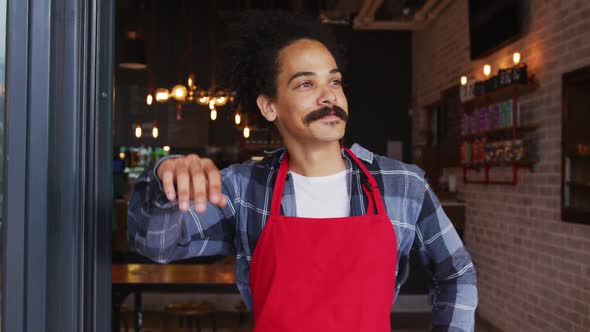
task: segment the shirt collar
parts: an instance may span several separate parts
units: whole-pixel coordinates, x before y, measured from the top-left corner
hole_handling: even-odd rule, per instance
[[[350,149],[359,159],[364,161],[372,165],[374,158],[374,153],[368,150],[357,143],[354,143]],[[263,151],[266,153],[271,154],[276,158],[276,162],[281,162],[283,157],[286,150],[284,147],[269,151]],[[341,152],[346,159],[349,157],[345,155],[344,149],[341,149]]]
[[[357,143],[355,143],[351,146],[350,150],[360,159],[370,164],[372,164],[374,159],[374,154]]]

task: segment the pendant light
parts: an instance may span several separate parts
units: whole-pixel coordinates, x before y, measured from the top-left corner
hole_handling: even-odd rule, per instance
[[[134,133],[136,138],[140,138],[142,135],[142,126],[140,122],[137,122],[136,124]]]
[[[126,37],[121,53],[121,60],[119,64],[120,68],[132,70],[143,70],[147,68],[145,57],[145,42],[137,30],[133,29],[126,32]]]
[[[152,134],[153,138],[158,138],[159,134],[159,130],[158,127],[157,122],[154,122],[152,128]]]

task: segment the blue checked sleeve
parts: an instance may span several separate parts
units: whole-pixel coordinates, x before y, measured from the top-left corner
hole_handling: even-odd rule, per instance
[[[192,200],[190,210],[184,213],[179,210],[177,201],[169,202],[163,190],[162,185],[155,172],[158,165],[164,160],[176,156],[171,156],[161,160],[152,168],[146,169],[138,178],[134,186],[128,209],[128,238],[132,248],[139,253],[157,262],[162,263],[198,256],[221,255],[226,255],[233,252],[233,237],[235,229],[235,210],[232,204],[232,193],[229,189],[234,187],[230,172],[226,169],[222,171],[222,191],[229,203],[222,209],[209,203],[205,212],[196,213]]]
[[[476,284],[476,272],[470,255],[467,251],[448,217],[443,210],[439,201],[430,188],[426,186],[422,207],[418,218],[416,231],[417,239],[416,243],[422,260],[426,267],[431,271],[433,279],[433,285],[430,291],[430,299],[432,304],[433,316],[432,331],[474,331],[475,310],[478,302],[478,296]]]

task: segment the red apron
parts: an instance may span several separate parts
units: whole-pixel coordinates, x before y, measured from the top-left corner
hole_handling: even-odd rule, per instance
[[[280,215],[280,207],[288,169],[288,155],[284,156],[275,183],[270,214],[256,247],[250,267],[250,283],[255,321],[254,332],[331,332],[390,332],[390,314],[395,292],[395,273],[397,265],[397,247],[395,231],[386,213],[380,193],[375,180],[364,166],[350,150],[345,149],[369,179],[369,188],[362,186],[369,202],[366,215],[340,218],[299,218]]]

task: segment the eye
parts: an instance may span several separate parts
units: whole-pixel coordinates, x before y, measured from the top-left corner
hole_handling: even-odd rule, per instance
[[[312,86],[312,83],[308,81],[305,81],[297,85],[297,88],[308,88]]]
[[[331,85],[336,86],[340,86],[342,85],[342,81],[338,79],[334,80],[333,79],[330,83]]]

